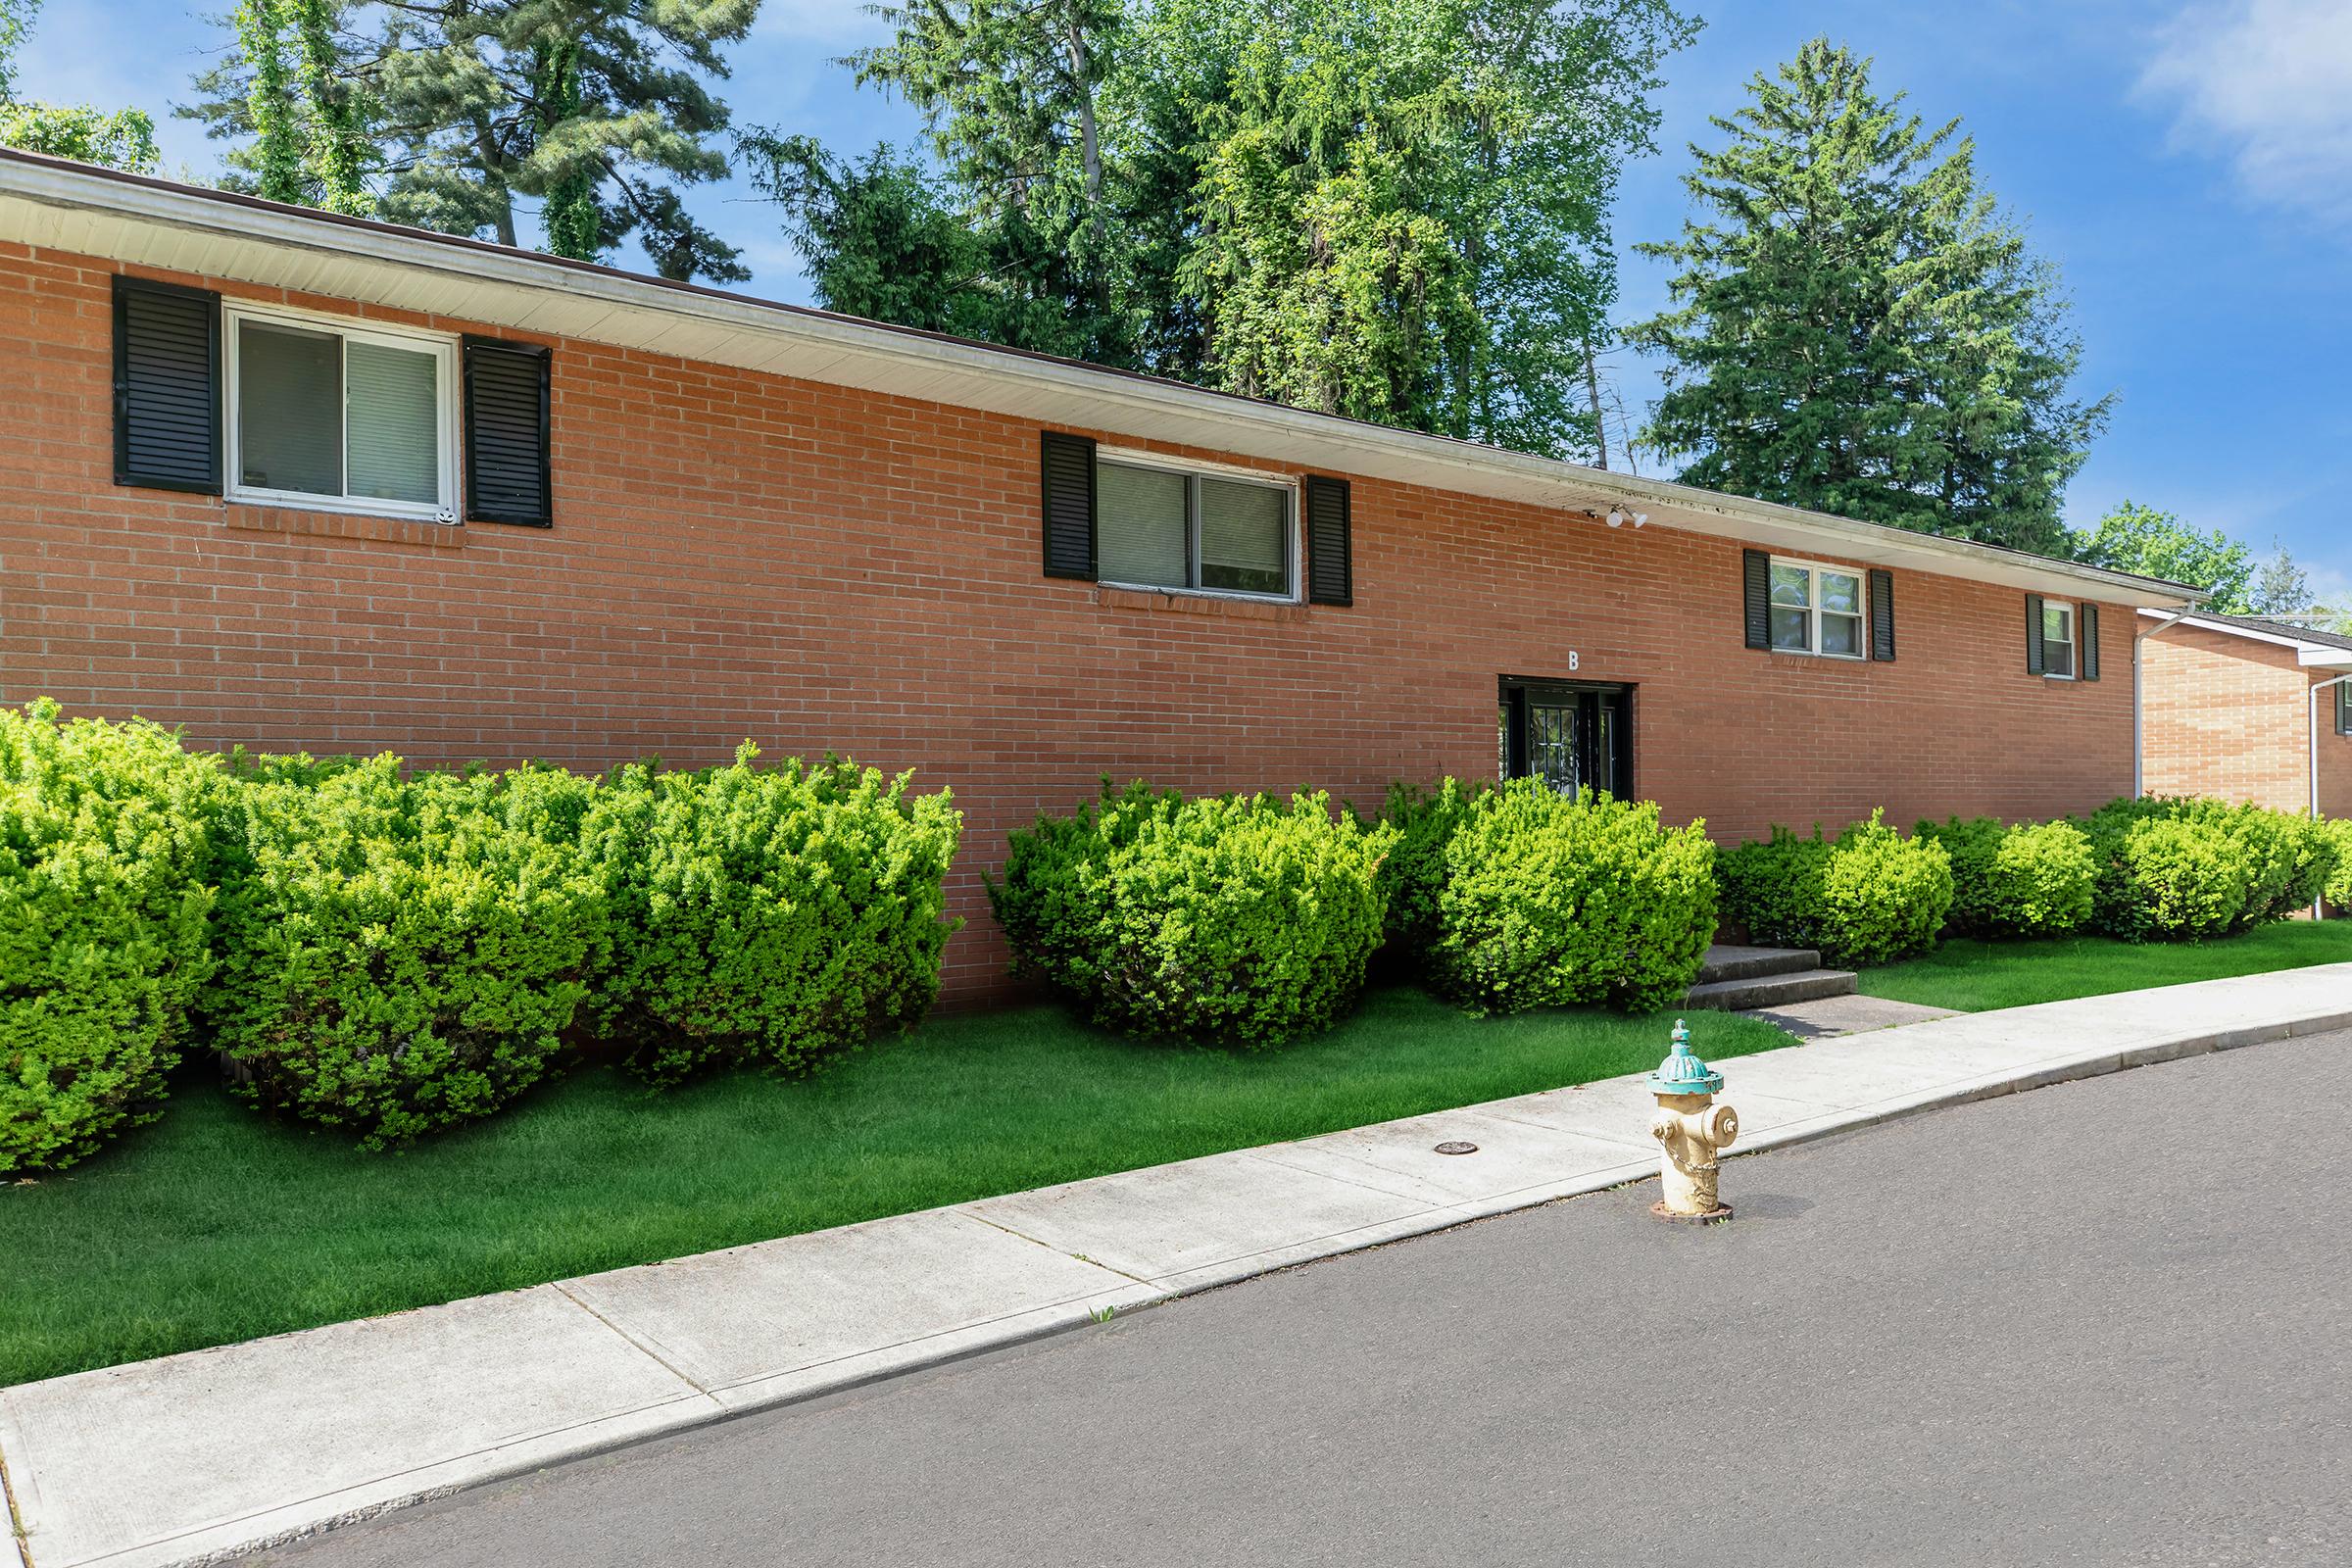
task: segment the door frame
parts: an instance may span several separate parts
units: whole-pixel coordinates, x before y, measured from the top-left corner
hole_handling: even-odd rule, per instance
[[[1602,704],[1613,703],[1617,708],[1613,776],[1607,785],[1608,793],[1621,800],[1639,800],[1637,729],[1639,705],[1637,684],[1507,674],[1497,677],[1499,745],[1498,760],[1505,779],[1529,773],[1527,716],[1532,697],[1576,699],[1579,709],[1579,774],[1588,780],[1597,771],[1593,750],[1597,742],[1597,714]]]

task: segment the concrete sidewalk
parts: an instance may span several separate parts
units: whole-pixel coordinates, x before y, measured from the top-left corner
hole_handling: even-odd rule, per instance
[[[1091,1316],[1650,1174],[1657,1158],[1644,1131],[1652,1105],[1639,1075],[1187,1162],[0,1391],[0,1450],[32,1568],[194,1564],[467,1485],[1086,1322]],[[1945,1104],[2224,1048],[2352,1026],[2352,963],[1943,1019],[1729,1059],[1723,1066],[1748,1152]],[[1437,1155],[1445,1141],[1476,1143],[1476,1154]]]

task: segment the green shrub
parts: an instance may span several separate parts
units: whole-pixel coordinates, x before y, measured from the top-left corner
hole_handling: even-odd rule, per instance
[[[1396,829],[1396,838],[1382,863],[1378,879],[1387,908],[1386,940],[1393,949],[1413,963],[1424,963],[1440,939],[1442,927],[1440,900],[1445,881],[1446,848],[1457,828],[1470,816],[1475,802],[1494,787],[1483,782],[1467,786],[1448,776],[1432,790],[1401,782],[1392,783],[1383,809],[1374,822]]]
[[[194,995],[209,969],[208,802],[214,763],[183,752],[175,736],[140,720],[118,724],[82,718],[60,726],[56,705],[43,699],[21,710],[0,709],[0,1174],[68,1166],[121,1130],[156,1119]]]
[[[1952,858],[1934,837],[1905,838],[1885,823],[1882,810],[1866,821],[1852,824],[1834,841],[1825,841],[1818,830],[1807,840],[1776,825],[1769,840],[1719,853],[1716,863],[1726,910],[1759,945],[1818,950],[1831,964],[1879,964],[1921,953],[1933,948],[1954,900]]]
[[[2326,844],[2328,857],[2328,872],[2323,884],[2323,895],[2330,917],[2340,917],[2352,913],[2352,818],[2339,819],[2322,819],[2317,825],[2318,834]]]
[[[2152,797],[2111,802],[2081,824],[2091,839],[2097,870],[2093,923],[2123,940],[2196,940],[2234,932],[2293,914],[2319,899],[2338,863],[2333,838],[2328,826],[2304,815],[2200,798]]]
[[[1327,796],[1181,798],[1136,785],[1115,793],[1106,782],[1100,805],[1013,833],[1004,875],[988,883],[990,901],[1014,952],[1015,972],[1056,985],[1082,1002],[1098,1024],[1142,1037],[1258,1047],[1280,1044],[1327,1026],[1350,1006],[1361,989],[1366,962],[1381,941],[1385,911],[1377,872],[1396,832],[1333,817]]]
[[[229,792],[219,925],[220,964],[206,999],[221,1050],[240,1071],[239,1093],[276,1110],[358,1134],[363,1147],[377,1148],[497,1110],[545,1075],[609,942],[604,891],[579,862],[579,832],[596,785],[554,769],[402,777],[398,759],[386,756],[328,769],[265,769]]]
[[[1749,941],[1760,946],[1795,949],[1820,949],[1827,920],[1823,893],[1827,865],[1836,846],[1822,838],[1818,825],[1810,838],[1800,838],[1786,827],[1775,824],[1766,841],[1750,841],[1717,853],[1715,868],[1725,917],[1743,928]]]
[[[732,765],[699,772],[664,772],[633,763],[609,778],[586,830],[587,856],[603,877],[615,923],[613,958],[597,984],[596,1016],[638,1072],[660,1084],[728,1064],[794,1070],[919,1018],[937,996],[942,950],[956,923],[944,917],[944,880],[960,836],[960,818],[947,793],[912,795],[907,782],[841,760],[756,768],[757,749],[746,743]]]
[[[1954,894],[1945,928],[1949,933],[1990,937],[2057,936],[2081,928],[2091,916],[2096,868],[2088,836],[2071,822],[2006,825],[1991,817],[1954,818],[1942,824],[1919,822],[1914,836],[1942,845],[1950,860]]]
[[[1441,989],[1474,1012],[1508,1012],[1535,1006],[1610,1003],[1637,1010],[1653,1010],[1679,1002],[1697,973],[1715,929],[1716,898],[1711,850],[1701,822],[1681,830],[1663,827],[1656,804],[1620,801],[1586,790],[1571,799],[1530,778],[1476,798],[1444,847],[1444,879],[1437,893],[1442,928],[1432,958]]]

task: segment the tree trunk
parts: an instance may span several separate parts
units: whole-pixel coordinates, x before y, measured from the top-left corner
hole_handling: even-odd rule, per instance
[[[477,113],[474,119],[475,147],[482,164],[485,176],[497,194],[499,204],[495,220],[498,243],[511,248],[517,246],[512,192],[505,175],[505,161],[498,149],[491,125],[486,116]]]

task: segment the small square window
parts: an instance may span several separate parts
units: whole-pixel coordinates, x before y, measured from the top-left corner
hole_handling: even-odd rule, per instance
[[[1862,574],[1844,569],[1775,560],[1770,565],[1769,645],[1773,650],[1859,660],[1867,657],[1864,635],[1865,592]]]

